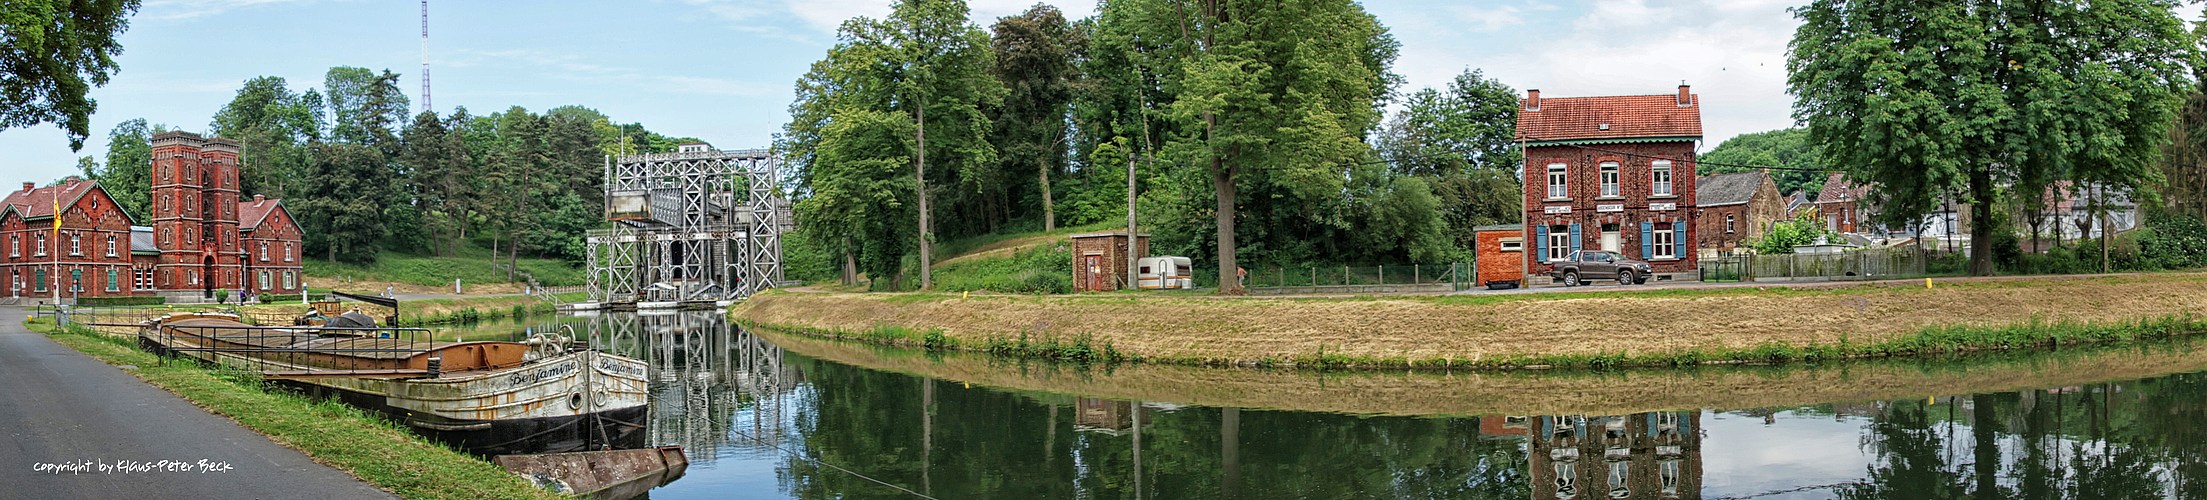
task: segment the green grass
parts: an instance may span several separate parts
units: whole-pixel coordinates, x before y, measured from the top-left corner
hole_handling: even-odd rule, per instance
[[[1026,293],[1068,293],[1072,291],[1071,269],[1072,256],[1068,244],[1063,240],[1015,252],[1007,256],[972,259],[957,262],[934,269],[934,276],[937,289],[944,292],[987,291]]]
[[[186,398],[209,411],[227,417],[286,446],[300,450],[318,462],[339,468],[373,485],[407,498],[506,499],[566,497],[535,487],[491,463],[418,437],[391,421],[330,399],[315,399],[267,386],[251,373],[208,369],[193,361],[160,357],[134,348],[130,338],[100,334],[76,327],[57,334],[50,320],[25,321],[32,330],[49,333],[54,340],[111,365],[131,365],[139,368],[130,372],[149,383]]]
[[[466,284],[505,283],[507,273],[493,264],[494,260],[487,249],[467,247],[458,256],[446,257],[414,255],[397,252],[385,252],[373,263],[364,265],[332,262],[311,258],[305,260],[303,267],[308,276],[333,278],[348,277],[356,280],[396,282],[426,286],[449,286],[455,278]],[[519,269],[535,276],[543,286],[572,286],[587,283],[586,271],[562,260],[523,257],[518,262]],[[501,257],[495,262],[505,262]]]
[[[1449,358],[1359,357],[1326,352],[1322,346],[1318,352],[1284,358],[1241,360],[1139,356],[1118,351],[1109,342],[1097,343],[1089,336],[1032,338],[1023,332],[1015,338],[989,338],[977,345],[964,344],[938,330],[923,332],[885,323],[867,331],[853,332],[757,323],[739,318],[734,320],[745,326],[802,335],[902,347],[984,352],[1009,358],[1112,363],[1126,361],[1184,365],[1278,367],[1330,369],[1577,369],[1600,370],[1643,367],[1684,367],[1733,364],[1777,364],[1871,358],[1938,356],[2022,349],[2053,349],[2067,346],[2112,345],[2171,339],[2207,333],[2207,319],[2183,314],[2116,323],[2046,322],[2034,320],[2024,324],[2001,326],[1953,326],[1926,328],[1914,334],[1874,343],[1855,343],[1843,336],[1837,344],[1791,344],[1773,341],[1743,348],[1696,348],[1638,353],[1621,352],[1586,355],[1542,355],[1490,358],[1473,362]]]

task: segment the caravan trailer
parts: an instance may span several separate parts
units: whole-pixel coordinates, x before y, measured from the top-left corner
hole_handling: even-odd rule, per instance
[[[1145,290],[1168,289],[1194,289],[1192,274],[1192,260],[1186,257],[1162,256],[1141,258],[1138,262],[1139,271],[1138,280],[1138,287]]]

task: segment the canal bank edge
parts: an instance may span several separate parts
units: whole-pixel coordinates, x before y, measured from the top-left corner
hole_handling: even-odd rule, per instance
[[[1702,289],[1401,297],[1267,298],[1099,294],[1060,296],[767,292],[729,309],[738,323],[792,333],[900,346],[992,352],[1021,357],[1207,365],[1352,368],[1597,368],[1779,362],[1847,358],[1900,356],[2116,342],[2207,333],[2207,272],[2077,277],[2046,277],[1878,283],[1811,287],[1746,286]]]
[[[307,397],[266,388],[257,379],[229,375],[206,369],[191,361],[165,359],[136,348],[129,339],[81,329],[58,333],[50,320],[26,320],[26,328],[110,365],[138,367],[130,371],[138,379],[182,397],[209,411],[228,418],[287,447],[302,451],[315,461],[338,468],[370,484],[406,498],[495,499],[546,499],[569,498],[530,484],[488,462],[422,439],[393,423],[332,400],[317,401]]]

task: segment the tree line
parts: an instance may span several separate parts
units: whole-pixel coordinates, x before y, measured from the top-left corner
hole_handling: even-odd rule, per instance
[[[582,261],[584,230],[603,226],[603,159],[608,155],[667,152],[692,139],[663,136],[634,123],[619,124],[598,111],[579,106],[561,106],[537,113],[518,106],[480,116],[461,106],[445,116],[432,111],[409,115],[409,99],[400,90],[396,72],[337,66],[326,73],[321,87],[296,90],[284,78],[269,76],[248,79],[203,130],[241,142],[241,192],[284,200],[305,231],[306,255],[342,262],[371,262],[384,250],[442,256],[458,256],[466,245],[484,246],[510,262],[523,255]],[[112,128],[104,158],[83,157],[79,163],[85,176],[99,181],[137,220],[150,224],[150,135],[173,128],[133,118]]]
[[[857,17],[841,24],[835,45],[798,80],[790,119],[775,144],[792,170],[803,242],[833,260],[845,283],[866,275],[878,289],[928,288],[934,243],[948,239],[1125,221],[1130,183],[1137,194],[1138,230],[1153,234],[1152,254],[1211,255],[1219,277],[1247,263],[1436,262],[1469,258],[1473,225],[1520,220],[1514,149],[1515,91],[1472,70],[1444,87],[1413,92],[1392,121],[1385,116],[1403,79],[1391,70],[1400,45],[1377,19],[1349,0],[1293,0],[1242,3],[1211,0],[1106,0],[1092,17],[1075,20],[1044,4],[984,27],[972,22],[963,0],[899,0],[886,18]]]

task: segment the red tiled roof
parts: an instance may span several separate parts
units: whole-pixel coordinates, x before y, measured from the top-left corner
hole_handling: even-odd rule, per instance
[[[1815,201],[1817,203],[1831,203],[1847,201],[1860,201],[1867,196],[1868,190],[1867,186],[1857,186],[1842,173],[1830,173]]]
[[[269,214],[274,212],[281,204],[281,199],[261,199],[255,200],[242,201],[238,202],[239,231],[248,231],[257,228]]]
[[[1533,141],[1667,137],[1702,137],[1702,130],[1698,94],[1692,94],[1693,105],[1679,106],[1676,94],[1659,95],[1580,97],[1546,97],[1541,99],[1539,110],[1528,109],[1522,99],[1517,126],[1517,135],[1520,140]],[[1608,130],[1601,130],[1601,124],[1608,124]]]
[[[0,200],[0,204],[11,205],[20,213],[24,214],[25,219],[44,219],[54,215],[55,197],[59,196],[63,205],[72,204],[96,185],[91,181],[77,180],[60,185],[36,188],[29,190],[19,190],[9,194],[6,198]]]

